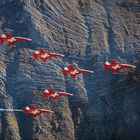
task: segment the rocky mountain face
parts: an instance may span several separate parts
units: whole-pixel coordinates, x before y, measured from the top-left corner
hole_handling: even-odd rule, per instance
[[[1,45],[0,54],[0,108],[15,108],[22,109],[33,102],[38,108],[46,108],[54,111],[53,115],[42,115],[41,117],[34,119],[30,117],[26,117],[22,112],[0,112],[0,140],[133,140],[140,140],[140,97],[139,76],[140,68],[139,64],[140,46],[140,0],[50,0],[0,0],[0,28],[2,33],[9,29],[13,36],[23,36],[32,38],[32,42],[18,43],[13,47],[10,48],[7,44]],[[121,62],[126,62],[137,65],[137,70],[133,73],[137,79],[130,78],[120,75],[113,75],[109,72],[104,72],[103,65],[105,60],[116,59]],[[60,91],[66,91],[75,95],[69,98],[61,98],[58,102],[53,102],[48,99],[44,100],[40,94],[47,88],[53,88]],[[32,52],[40,48],[44,48],[47,51],[60,53],[66,56],[63,58],[56,58],[50,59],[45,63],[38,61],[33,61]],[[83,68],[92,70],[96,73],[78,76],[75,80],[69,77],[64,77],[60,70],[69,64],[73,64],[76,68]]]

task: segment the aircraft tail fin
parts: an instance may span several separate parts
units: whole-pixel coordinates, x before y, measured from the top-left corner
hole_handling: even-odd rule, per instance
[[[48,88],[49,93],[51,94],[55,93],[54,89],[50,88],[49,90]]]
[[[40,54],[45,54],[45,50],[41,48],[39,50]]]
[[[5,35],[7,39],[9,39],[13,37],[8,33],[5,34]]]
[[[35,106],[32,104],[30,104],[29,108],[31,109],[35,109]]]
[[[118,63],[114,60],[112,60],[111,63],[112,66],[116,65]]]

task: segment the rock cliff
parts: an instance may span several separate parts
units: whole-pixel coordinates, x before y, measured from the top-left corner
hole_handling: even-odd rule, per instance
[[[32,38],[33,42],[17,43],[12,49],[7,45],[1,45],[0,54],[0,101],[0,108],[17,108],[21,109],[33,102],[37,107],[41,107],[53,110],[55,114],[49,115],[43,115],[37,119],[33,119],[29,117],[25,117],[22,112],[17,112],[13,113],[5,112],[0,113],[0,139],[3,140],[133,140],[140,140],[140,113],[139,109],[140,103],[139,73],[140,37],[140,0],[49,0],[5,0],[0,2],[0,27],[1,33],[10,29],[12,35]],[[138,78],[135,80],[130,78],[103,72],[103,62],[112,59],[116,59],[122,62],[126,62],[138,65],[134,75]],[[66,91],[75,95],[69,98],[63,98],[56,103],[49,100],[42,99],[41,94],[44,89],[53,87],[57,90]],[[74,79],[62,75],[61,69],[71,63],[76,67],[89,69],[95,71],[96,74],[80,76]],[[65,55],[65,58],[50,59],[46,64],[39,61],[34,61],[32,57],[32,52],[40,48],[44,48],[46,51],[57,52]]]

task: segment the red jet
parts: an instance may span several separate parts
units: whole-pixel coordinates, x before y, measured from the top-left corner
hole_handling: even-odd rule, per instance
[[[112,60],[110,64],[107,60],[104,65],[104,69],[105,71],[110,70],[111,70],[113,74],[117,74],[125,72],[129,72],[128,71],[133,69],[137,67],[136,66],[128,64],[120,64],[113,60]]]
[[[76,69],[71,65],[70,64],[68,68],[66,67],[61,71],[63,71],[63,75],[66,76],[68,74],[70,74],[71,77],[74,78],[79,74],[84,74],[91,73],[95,73],[93,71],[81,69]]]
[[[57,92],[53,89],[47,89],[49,90],[46,89],[43,93],[43,95],[42,93],[43,98],[48,98],[49,97],[53,100],[57,100],[60,98],[58,97],[65,96],[73,96],[73,94],[62,92]]]
[[[43,50],[45,49],[40,48],[39,51],[35,51],[33,52],[34,60],[38,59],[38,58],[42,59],[43,62],[46,62],[48,58],[60,56],[64,57],[63,56],[65,55],[54,53],[47,53]]]
[[[0,37],[0,43],[4,44],[2,43],[7,42],[8,42],[11,47],[12,45],[13,47],[14,43],[24,41],[31,41],[31,39],[22,37],[12,37],[10,34],[6,33],[7,34],[2,34]]]
[[[26,116],[30,115],[35,118],[36,117],[40,116],[42,114],[47,113],[45,114],[52,113],[54,112],[49,110],[43,109],[36,109],[34,105],[31,104],[28,108],[28,106],[24,108],[23,112],[24,112]]]

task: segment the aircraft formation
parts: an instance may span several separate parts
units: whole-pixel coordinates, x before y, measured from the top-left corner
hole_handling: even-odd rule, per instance
[[[106,61],[104,64],[104,71],[109,71],[109,69],[112,73],[113,74],[123,74],[130,71],[134,70],[136,67],[136,66],[128,64],[118,63],[114,60],[113,60],[110,62]],[[1,107],[0,111],[22,111],[25,115],[26,116],[32,116],[33,118],[36,117],[40,116],[42,114],[49,114],[53,113],[53,111],[45,109],[36,108],[35,105],[31,104],[30,105],[25,107],[23,110],[17,109],[2,109]],[[93,74],[94,72],[94,71],[83,69],[78,69],[73,66],[74,65],[69,64],[69,65],[63,68],[62,67],[62,72],[63,76],[70,76],[71,78],[75,78],[79,75],[88,74]],[[52,88],[48,89],[47,89],[41,93],[42,98],[46,99],[49,98],[53,101],[57,101],[58,100],[62,97],[68,97],[73,96],[73,94],[65,92],[58,91],[54,91],[56,90]],[[36,60],[40,59],[43,62],[47,62],[47,60],[52,58],[55,57],[64,57],[64,55],[63,54],[48,52],[44,52],[46,51],[42,48],[41,47],[38,51],[34,51],[33,54],[33,59]],[[22,37],[14,37],[10,34],[6,33],[0,36],[0,43],[2,44],[6,42],[7,43],[12,47],[15,43],[23,41],[29,41],[33,40],[28,38]]]

